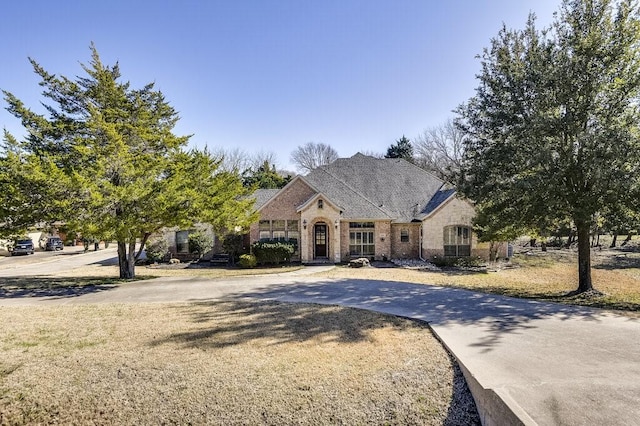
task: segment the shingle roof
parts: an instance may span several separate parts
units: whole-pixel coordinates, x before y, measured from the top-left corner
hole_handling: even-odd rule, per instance
[[[432,174],[402,159],[379,159],[358,153],[352,157],[339,159],[330,164],[314,170],[303,178],[336,203],[343,207],[343,218],[382,219],[387,218],[397,222],[410,222],[423,212],[428,204],[443,186],[444,182]]]
[[[281,190],[278,189],[257,189],[253,194],[256,200],[254,208],[257,210],[267,203],[267,202]]]
[[[346,183],[337,178],[321,168],[319,168],[304,177],[305,180],[335,203],[340,206],[343,212],[342,217],[348,219],[391,219],[392,217],[389,212],[364,197],[356,190]]]
[[[455,189],[445,189],[437,191],[421,212],[421,214],[425,216],[428,215],[436,209],[443,203],[448,199],[455,193]]]

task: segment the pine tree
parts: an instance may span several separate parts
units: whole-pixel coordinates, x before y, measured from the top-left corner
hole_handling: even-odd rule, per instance
[[[413,147],[409,139],[403,136],[388,148],[386,153],[385,158],[401,158],[406,160],[412,162],[414,161],[413,154]]]

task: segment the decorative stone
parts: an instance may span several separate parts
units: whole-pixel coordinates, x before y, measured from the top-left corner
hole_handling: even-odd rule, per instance
[[[366,258],[357,258],[359,259],[354,259],[349,261],[349,267],[355,268],[359,268],[367,266],[370,266],[370,261]]]
[[[179,264],[181,263],[179,259],[175,258],[171,258],[169,261],[169,264]]]

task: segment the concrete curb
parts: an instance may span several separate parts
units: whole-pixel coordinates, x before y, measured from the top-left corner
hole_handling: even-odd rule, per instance
[[[451,356],[454,357],[463,374],[465,380],[475,402],[482,426],[536,426],[538,425],[505,391],[487,388],[480,383],[476,377],[467,367],[463,361],[454,352],[428,321],[424,321],[438,340]],[[417,319],[410,317],[403,317],[414,321]]]
[[[463,362],[459,359],[449,350],[456,359],[459,365],[474,399],[483,426],[534,426],[538,424],[506,393],[500,390],[488,389],[482,386],[471,372],[466,367]]]

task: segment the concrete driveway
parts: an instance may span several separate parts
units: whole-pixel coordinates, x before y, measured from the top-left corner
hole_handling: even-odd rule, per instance
[[[598,425],[640,425],[640,321],[591,309],[516,299],[442,287],[370,280],[332,280],[307,274],[322,271],[322,267],[286,274],[214,280],[198,278],[162,278],[120,286],[87,289],[81,294],[51,294],[38,297],[6,297],[0,299],[0,305],[37,304],[185,302],[244,298],[341,305],[398,315],[428,322],[436,334],[457,358],[472,390],[485,424]]]
[[[83,247],[66,247],[64,251],[50,252],[36,252],[35,255],[10,257],[3,257],[0,263],[0,277],[19,277],[47,275],[76,268],[80,266],[96,263],[112,262],[113,264],[117,264],[117,249],[113,244],[110,248],[84,252]]]

